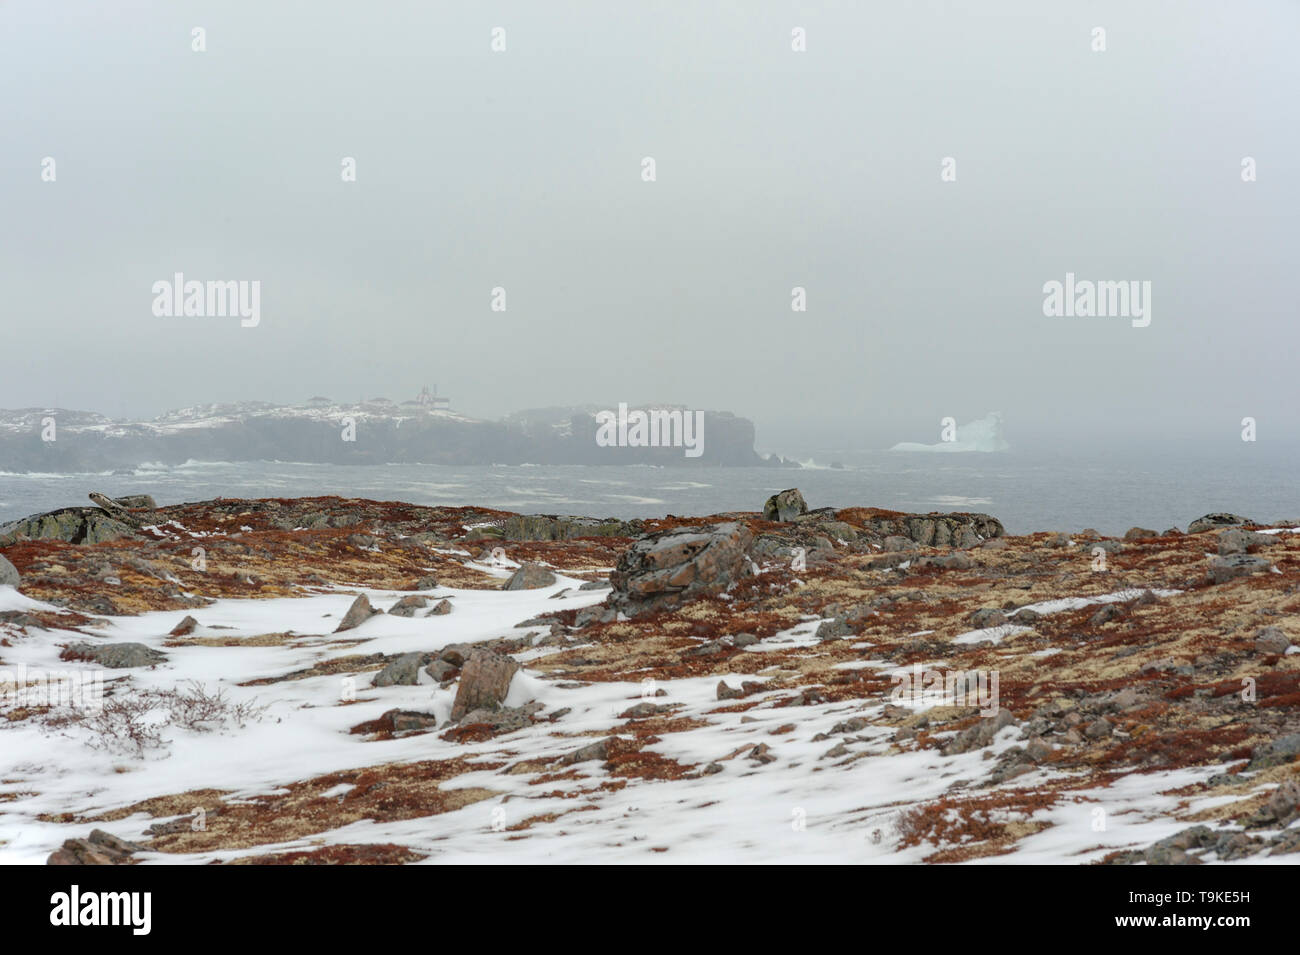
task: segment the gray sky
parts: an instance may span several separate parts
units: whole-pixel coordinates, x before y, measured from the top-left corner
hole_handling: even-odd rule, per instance
[[[1291,1],[1016,3],[570,2],[131,2],[0,2],[0,276],[6,357],[0,407],[55,405],[136,417],[207,400],[408,397],[435,382],[461,412],[489,417],[547,404],[660,400],[751,416],[770,447],[786,435],[841,435],[844,442],[938,441],[938,419],[1003,411],[1011,435],[1079,433],[1101,438],[1236,434],[1243,415],[1259,418],[1261,437],[1296,444],[1296,255],[1300,6]],[[156,318],[151,285],[180,271],[189,278],[261,281],[261,325],[242,329],[237,318]],[[1151,281],[1152,322],[1044,317],[1042,285],[1070,271],[1082,279]],[[790,312],[791,287],[807,288],[808,312]],[[489,310],[492,287],[506,287],[508,311]],[[357,158],[357,182],[340,181],[344,156]],[[791,28],[807,29],[807,52],[791,51]],[[940,161],[956,158],[957,182],[940,181]],[[1258,182],[1241,181],[1244,156],[1257,160]],[[191,28],[205,28],[207,52],[191,51]],[[644,156],[657,160],[657,182],[641,181]],[[40,181],[45,156],[57,160],[57,181]],[[1091,51],[1093,27],[1106,28],[1106,52]],[[506,52],[489,49],[495,26],[506,28]]]

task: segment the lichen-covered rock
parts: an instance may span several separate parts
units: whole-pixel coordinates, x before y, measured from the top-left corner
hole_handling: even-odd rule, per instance
[[[21,576],[13,564],[0,554],[0,586],[7,586],[18,587],[21,582]]]
[[[556,578],[553,572],[540,564],[532,563],[525,563],[514,572],[503,585],[501,589],[509,591],[545,588],[556,584]]]
[[[402,655],[386,664],[383,668],[373,679],[372,684],[376,687],[400,685],[412,686],[418,684],[419,669],[432,659],[432,654],[415,652]]]
[[[417,610],[425,608],[427,604],[427,597],[412,595],[401,598],[389,609],[388,613],[393,616],[406,617],[414,617]]]
[[[497,708],[506,698],[512,678],[519,669],[519,664],[510,657],[483,650],[473,650],[465,660],[451,714],[451,719],[456,722],[473,710]]]
[[[110,669],[150,666],[167,661],[166,655],[141,643],[127,642],[97,645],[84,643],[68,645],[63,654],[64,659],[89,661]]]
[[[0,546],[6,546],[22,540],[51,539],[77,544],[94,544],[99,542],[137,536],[136,529],[128,524],[110,517],[105,511],[96,507],[71,507],[32,516],[0,526]]]
[[[51,854],[47,860],[47,865],[109,865],[130,864],[133,852],[142,851],[145,847],[122,839],[99,829],[92,831],[88,839],[70,839],[65,841],[60,849]]]
[[[1239,515],[1223,512],[1217,512],[1202,516],[1189,524],[1187,533],[1195,534],[1210,530],[1221,529],[1232,526],[1250,524],[1255,523],[1248,518]]]
[[[649,611],[669,608],[699,597],[722,592],[749,573],[749,551],[753,541],[753,534],[740,523],[726,523],[678,528],[652,535],[637,542],[623,554],[610,578],[614,590],[606,602],[608,606],[632,616]]]
[[[765,519],[772,521],[786,522],[792,521],[808,512],[808,507],[800,491],[796,488],[783,490],[772,496],[765,502],[763,511]]]
[[[363,594],[356,598],[345,615],[335,632],[339,632],[355,628],[367,620],[372,616],[383,612],[372,607],[367,597]]]

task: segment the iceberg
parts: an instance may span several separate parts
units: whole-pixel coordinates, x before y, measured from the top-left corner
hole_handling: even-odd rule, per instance
[[[955,440],[943,441],[930,445],[911,442],[901,442],[890,448],[891,451],[942,452],[996,452],[1009,450],[1010,446],[1002,434],[1002,415],[998,412],[992,412],[984,417],[955,427]]]

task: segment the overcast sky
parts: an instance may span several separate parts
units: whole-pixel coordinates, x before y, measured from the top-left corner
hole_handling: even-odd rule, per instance
[[[435,382],[461,412],[490,417],[540,405],[661,401],[733,411],[756,420],[762,437],[814,433],[867,442],[938,441],[939,418],[1003,411],[1011,436],[1074,430],[1094,436],[1227,435],[1251,414],[1269,439],[1297,443],[1299,79],[1300,4],[1287,0],[1187,2],[654,2],[176,2],[0,1],[0,285],[5,343],[0,407],[57,406],[144,417],[190,403],[246,399],[409,397]],[[1151,281],[1151,323],[1043,316],[1043,285],[1069,272],[1081,279]],[[261,281],[261,321],[154,316],[152,285],[178,272],[191,279]],[[807,288],[807,312],[791,312],[792,287]],[[1256,160],[1258,182],[1242,182],[1242,157]],[[506,288],[507,311],[490,310],[493,287]],[[342,158],[356,158],[356,182],[341,181]],[[956,159],[956,182],[941,181],[943,157]],[[642,181],[642,158],[655,158],[657,182]],[[192,51],[192,28],[206,30],[206,52]],[[493,27],[505,28],[506,51],[491,50]],[[806,30],[806,52],[791,50],[793,28]],[[56,181],[41,181],[43,158],[55,159]]]

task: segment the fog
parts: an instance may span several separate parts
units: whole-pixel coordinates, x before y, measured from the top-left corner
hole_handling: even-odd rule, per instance
[[[141,418],[200,401],[407,398],[434,383],[458,411],[486,418],[544,405],[657,401],[733,411],[756,421],[762,448],[797,442],[856,447],[939,441],[939,420],[1003,412],[1013,447],[1042,442],[1236,441],[1243,416],[1258,419],[1260,446],[1297,446],[1295,267],[1300,135],[1295,123],[1300,9],[1294,2],[1020,3],[495,3],[187,2],[9,2],[0,5],[0,250],[5,362],[0,407],[59,406]],[[155,316],[151,286],[179,272],[192,279],[261,282],[260,319]],[[1044,283],[1078,280],[1151,282],[1149,326],[1121,317],[1045,317]],[[806,289],[807,311],[792,312],[792,288]],[[791,50],[793,28],[806,30],[806,51]],[[1243,158],[1254,159],[1257,181],[1243,181]],[[193,28],[205,30],[206,51],[193,51]],[[506,310],[491,309],[496,287],[506,289]],[[941,178],[945,157],[955,159],[955,182]],[[654,158],[656,181],[643,180],[643,158]],[[505,51],[492,50],[494,27],[504,28]],[[345,157],[355,159],[355,182],[340,174]]]

